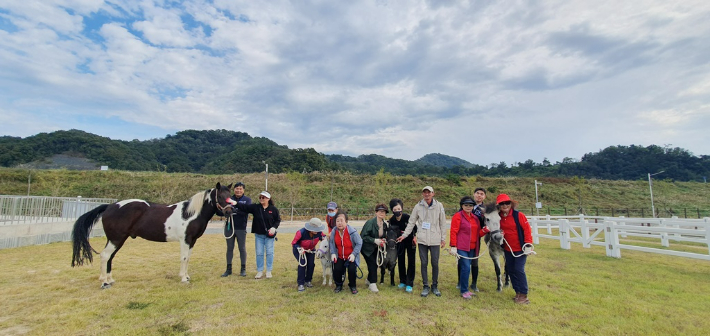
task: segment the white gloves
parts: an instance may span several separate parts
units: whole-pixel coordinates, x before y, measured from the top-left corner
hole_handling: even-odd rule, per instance
[[[523,252],[525,255],[529,255],[534,253],[532,245],[525,245],[523,248]]]
[[[335,254],[331,254],[331,258],[333,262],[333,263],[337,262],[337,255]]]
[[[384,242],[380,239],[374,239],[375,244],[379,246],[384,246]]]
[[[451,247],[450,250],[450,254],[455,256],[456,254],[457,256],[457,248],[455,247]]]
[[[271,235],[275,235],[277,231],[276,228],[272,228],[274,227],[270,228],[268,232],[270,236]]]
[[[350,254],[348,257],[348,259],[350,262],[354,262],[355,261],[355,257],[354,254]]]
[[[304,249],[302,247],[298,247],[297,250],[299,254],[304,254]]]

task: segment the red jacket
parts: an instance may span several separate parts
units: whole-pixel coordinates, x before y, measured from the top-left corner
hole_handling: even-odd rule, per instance
[[[504,234],[504,238],[508,243],[508,244],[503,244],[505,250],[511,252],[518,252],[523,250],[520,244],[517,227],[514,219],[512,216],[513,210],[511,210],[508,216],[503,217],[501,213],[501,218],[500,227]],[[524,243],[533,243],[531,228],[527,218],[522,212],[518,212],[518,216],[520,225],[523,230]]]
[[[463,211],[458,211],[452,218],[450,232],[450,246],[465,251],[476,249],[481,236],[485,235],[486,231],[482,230],[478,217],[473,214],[468,215]]]

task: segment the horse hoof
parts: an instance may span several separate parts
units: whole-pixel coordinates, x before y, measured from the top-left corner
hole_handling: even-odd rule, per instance
[[[103,283],[103,286],[102,284],[101,289],[107,289],[112,287],[112,284],[108,283]]]

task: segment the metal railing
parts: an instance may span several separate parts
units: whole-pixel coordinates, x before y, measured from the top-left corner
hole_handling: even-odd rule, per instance
[[[26,224],[60,222],[73,220],[87,212],[102,204],[115,203],[117,199],[101,198],[83,198],[79,196],[75,198],[69,197],[29,196],[0,195],[0,225]]]

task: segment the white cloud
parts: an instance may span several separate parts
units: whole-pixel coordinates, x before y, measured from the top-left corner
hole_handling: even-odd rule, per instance
[[[227,128],[269,138],[292,147],[313,147],[320,151],[353,155],[372,153],[413,160],[432,151],[452,155],[480,164],[548,159],[558,161],[613,145],[673,143],[699,154],[708,154],[709,96],[710,25],[704,20],[710,12],[708,1],[615,1],[482,3],[417,1],[408,3],[379,1],[346,2],[160,1],[14,1],[0,6],[0,105],[8,115],[38,115],[52,113],[71,122],[113,123],[116,117],[148,130],[203,129]],[[39,128],[6,117],[0,133],[25,136],[35,134]],[[461,145],[475,143],[475,150]],[[503,139],[509,148],[497,146]],[[164,137],[159,131],[150,137]],[[89,124],[74,127],[89,129]]]

